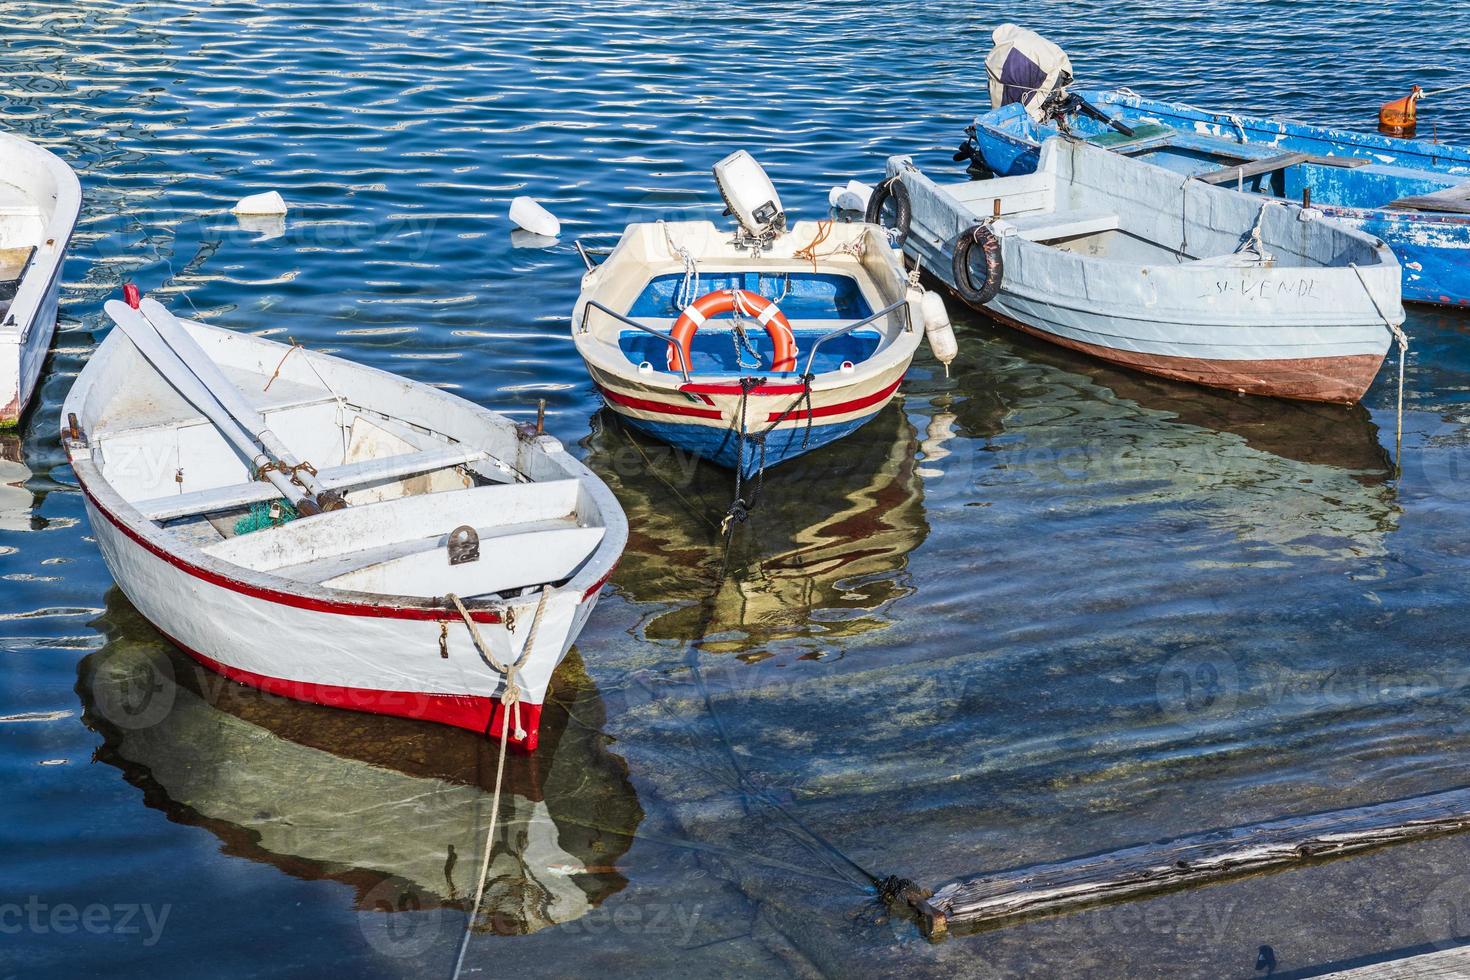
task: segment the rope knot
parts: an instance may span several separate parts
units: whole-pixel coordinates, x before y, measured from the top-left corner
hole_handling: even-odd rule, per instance
[[[721,523],[721,534],[728,534],[731,528],[736,524],[745,523],[749,517],[749,505],[741,498],[735,498]]]

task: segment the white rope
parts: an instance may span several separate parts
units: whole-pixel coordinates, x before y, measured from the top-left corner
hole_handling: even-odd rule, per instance
[[[502,714],[501,741],[491,813],[475,895],[452,976],[458,980],[485,890],[498,820],[504,767],[509,739],[511,716],[514,712],[516,737],[523,740],[527,734],[521,726],[519,687],[515,680],[515,672],[525,664],[531,653],[550,589],[544,586],[520,657],[509,667],[501,666],[486,646],[475,622],[457,595],[451,593],[446,595],[461,615],[481,656],[492,668],[505,675],[505,684],[501,694]]]
[[[698,270],[696,260],[688,248],[674,243],[669,233],[666,222],[661,219],[658,223],[663,232],[671,257],[682,259],[684,267],[683,279],[673,299],[675,306],[681,313],[699,297]]]
[[[1240,140],[1242,144],[1248,142],[1246,131],[1241,117],[1232,113],[1224,115],[1236,128],[1239,132]]]
[[[1249,236],[1235,251],[1235,254],[1241,254],[1249,250],[1256,254],[1261,264],[1265,264],[1274,261],[1274,257],[1266,249],[1263,238],[1262,229],[1266,208],[1273,202],[1267,201],[1261,205]]]
[[[1421,98],[1435,97],[1468,88],[1470,88],[1470,82],[1448,87],[1428,92],[1421,93]]]

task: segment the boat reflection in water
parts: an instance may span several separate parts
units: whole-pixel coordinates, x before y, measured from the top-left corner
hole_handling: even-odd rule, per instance
[[[1249,448],[1298,462],[1339,468],[1365,486],[1380,485],[1391,476],[1392,460],[1366,407],[1360,401],[1347,406],[1247,396],[1175,382],[1102,364],[1043,343],[1022,340],[1028,358],[1087,376],[1096,384],[1151,411],[1172,415],[1179,423],[1239,436]]]
[[[1186,542],[1198,562],[1269,561],[1283,556],[1355,559],[1384,553],[1384,536],[1397,528],[1399,512],[1391,460],[1366,407],[1300,403],[1202,389],[1099,364],[1050,345],[989,330],[980,316],[959,315],[956,325],[971,320],[975,333],[965,338],[955,370],[954,429],[962,438],[985,440],[991,457],[971,470],[979,495],[992,502],[991,522],[1010,509],[1035,520],[1038,512],[1084,518],[1101,530],[1109,510],[1119,511],[1112,534],[1138,538],[1138,547],[1154,551],[1167,541]],[[1214,552],[1225,539],[1183,541],[1177,532],[1184,527],[1213,527],[1250,552]],[[996,399],[1005,404],[1000,426],[994,427]]]
[[[36,496],[24,485],[34,475],[24,462],[19,435],[12,433],[0,433],[0,531],[30,531],[33,526],[33,510]]]
[[[908,557],[928,536],[915,432],[898,401],[845,440],[789,460],[767,474],[748,522],[735,530],[723,582],[718,580],[725,552],[719,525],[733,497],[733,475],[635,432],[604,411],[589,441],[590,453],[584,462],[610,485],[630,516],[630,538],[614,583],[634,601],[675,606],[644,625],[648,639],[704,638],[699,647],[712,653],[735,652],[754,660],[770,656],[764,645],[794,640],[808,658],[823,657],[830,641],[887,626],[886,607],[914,590],[907,573]],[[744,488],[747,501],[754,492],[753,480]]]
[[[116,767],[144,793],[144,801],[178,822],[204,827],[221,839],[226,854],[266,863],[302,879],[332,878],[354,886],[358,908],[386,912],[451,906],[467,909],[473,899],[492,803],[497,756],[495,745],[476,733],[431,724],[303,704],[239,686],[204,670],[177,652],[113,588],[104,615],[92,624],[107,636],[106,645],[80,663],[78,685],[87,723],[105,738],[96,758]],[[606,751],[599,697],[574,650],[558,672],[557,700],[548,702],[538,753],[508,758],[494,853],[478,930],[522,935],[578,918],[627,884],[616,868],[643,816],[622,759]]]

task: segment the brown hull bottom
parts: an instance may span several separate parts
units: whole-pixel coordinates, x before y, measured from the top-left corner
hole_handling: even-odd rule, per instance
[[[1063,338],[985,309],[987,316],[1037,338],[1125,367],[1161,377],[1249,394],[1308,401],[1348,404],[1359,401],[1376,376],[1385,357],[1371,354],[1328,357],[1261,360],[1217,360],[1157,355],[1115,349]]]

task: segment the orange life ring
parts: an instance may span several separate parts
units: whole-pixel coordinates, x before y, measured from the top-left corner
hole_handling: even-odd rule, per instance
[[[764,328],[774,346],[773,362],[771,368],[772,372],[787,372],[795,370],[797,350],[794,334],[788,320],[775,303],[749,291],[723,288],[699,297],[684,310],[671,331],[674,342],[668,349],[668,365],[670,370],[679,371],[682,364],[692,365],[691,342],[696,332],[710,317],[738,310],[742,314],[754,317]]]

